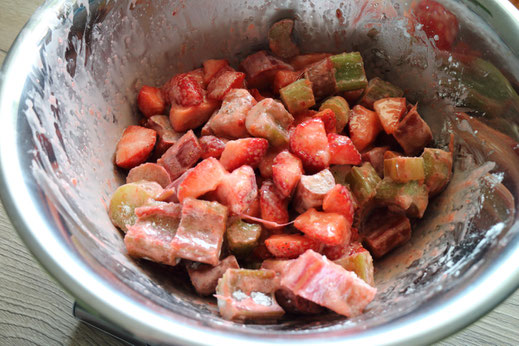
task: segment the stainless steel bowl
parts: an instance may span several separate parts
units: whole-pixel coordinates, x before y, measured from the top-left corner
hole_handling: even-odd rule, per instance
[[[484,1],[441,1],[459,17],[461,38],[474,50],[478,50],[489,71],[471,70],[439,51],[417,30],[415,39],[407,33],[404,17],[409,4],[404,1],[369,1],[257,1],[207,0],[179,1],[54,1],[48,1],[37,11],[20,34],[5,61],[1,75],[0,102],[0,153],[1,197],[8,214],[24,241],[43,266],[82,304],[141,339],[154,343],[205,344],[367,344],[428,343],[446,336],[471,323],[498,304],[519,286],[519,230],[514,211],[519,189],[519,160],[514,151],[517,138],[517,83],[519,75],[519,12],[505,0]],[[448,135],[455,132],[457,162],[454,178],[445,193],[433,201],[423,221],[415,227],[412,241],[377,264],[376,280],[380,293],[364,315],[349,320],[335,315],[281,321],[274,325],[243,325],[221,320],[212,301],[197,297],[181,279],[180,270],[134,261],[126,255],[121,235],[110,223],[105,208],[110,196],[124,177],[112,166],[114,147],[124,127],[137,121],[135,95],[141,84],[160,84],[174,73],[196,67],[206,58],[229,57],[234,63],[252,51],[265,46],[267,28],[275,19],[294,16],[300,45],[304,51],[329,51],[360,50],[365,58],[369,77],[379,75],[407,89],[410,100],[419,101],[422,112],[432,126],[438,144],[448,142]],[[481,78],[456,88],[444,84],[474,72]],[[460,104],[480,118],[455,119],[452,114]],[[488,66],[498,66],[511,83],[506,82],[502,74]]]

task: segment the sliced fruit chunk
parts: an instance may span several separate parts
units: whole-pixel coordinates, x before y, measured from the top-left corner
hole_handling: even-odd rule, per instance
[[[287,86],[280,89],[280,96],[283,102],[286,106],[290,113],[294,114],[305,110],[315,105],[315,100],[314,95],[312,89],[312,84],[309,80],[305,79],[301,79],[292,83]]]
[[[171,147],[167,150],[157,162],[158,164],[163,166],[168,172],[173,180],[180,176],[197,162],[201,156],[202,151],[197,138],[191,130],[185,134]]]
[[[289,136],[288,129],[292,124],[294,120],[291,114],[287,112],[283,105],[279,102],[271,98],[266,98],[251,108],[247,115],[245,125],[249,134],[253,136],[267,139],[272,146],[277,147],[285,147],[289,140]]]
[[[363,232],[363,241],[369,249],[371,254],[378,259],[383,256],[393,249],[406,243],[411,237],[411,227],[409,219],[403,214],[388,211],[384,213],[379,212],[366,223]]]
[[[350,188],[354,195],[356,200],[360,207],[364,205],[374,197],[377,193],[377,186],[381,180],[377,173],[371,164],[366,162],[359,167],[352,167],[350,172],[346,178],[346,182],[349,184]]]
[[[360,315],[368,304],[372,301],[376,293],[376,289],[372,287],[359,278],[353,273],[330,261],[321,255],[309,249],[308,251],[290,264],[289,268],[281,277],[281,286],[290,290],[295,294],[334,311],[339,314],[349,317],[354,317]]]
[[[357,149],[350,138],[346,136],[340,135],[333,133],[329,133],[327,137],[328,139],[330,154],[330,164],[342,164],[357,165],[361,163],[361,156]]]
[[[280,89],[296,81],[302,76],[302,72],[289,70],[280,70],[275,73],[275,74],[272,87],[272,91],[276,94],[279,94]]]
[[[452,153],[439,149],[429,148],[425,148],[422,156],[424,163],[425,183],[428,188],[430,196],[434,196],[443,190],[450,180],[452,173],[453,157]]]
[[[208,158],[198,164],[190,171],[182,182],[178,187],[177,196],[180,202],[182,202],[187,198],[196,198],[210,191],[214,191],[224,179],[228,173],[217,159],[213,158]]]
[[[331,54],[327,53],[309,53],[311,54],[306,54],[298,55],[290,59],[290,63],[294,69],[295,70],[302,70],[308,66],[324,59],[331,56]]]
[[[210,157],[214,158],[219,159],[225,147],[225,142],[219,138],[211,135],[206,136],[199,137],[199,143],[202,151],[201,156],[202,159],[206,159]]]
[[[272,52],[283,59],[287,59],[299,54],[299,49],[291,37],[294,25],[294,21],[291,19],[282,19],[271,26],[268,33],[269,47]]]
[[[199,69],[198,71],[193,71],[176,75],[171,78],[162,88],[165,99],[170,105],[175,103],[184,107],[196,106],[203,102],[205,92],[203,84],[203,70]]]
[[[362,95],[361,99],[359,100],[359,104],[370,109],[373,109],[374,103],[375,101],[386,98],[401,98],[404,94],[403,90],[389,82],[383,80],[378,77],[376,77],[370,80]]]
[[[242,258],[247,257],[258,245],[262,229],[261,225],[246,222],[235,216],[228,224],[226,232],[226,237],[230,251],[235,255]]]
[[[169,117],[171,124],[175,131],[179,132],[183,132],[188,130],[197,128],[207,122],[211,115],[217,108],[219,105],[218,101],[210,99],[204,97],[202,101],[196,105],[188,106],[184,106],[179,104],[173,103],[170,109]]]
[[[306,299],[296,295],[291,291],[287,289],[282,288],[275,291],[275,296],[278,303],[285,311],[285,312],[297,315],[303,314],[306,315],[313,315],[318,314],[323,312],[323,307]]]
[[[243,165],[236,169],[231,173],[226,175],[222,180],[216,191],[216,195],[219,201],[228,207],[230,211],[236,214],[241,214],[246,212],[247,210],[256,199],[258,194],[258,190],[254,171],[249,165]]]
[[[336,184],[326,195],[323,200],[322,207],[325,212],[333,213],[337,213],[343,215],[346,219],[350,227],[353,222],[354,214],[356,203],[353,196],[347,187],[340,184]]]
[[[358,151],[363,151],[374,142],[378,134],[381,132],[382,128],[380,122],[376,113],[360,105],[356,105],[352,110],[350,116],[349,127],[350,137]]]
[[[383,147],[375,147],[366,152],[364,152],[361,156],[363,162],[369,162],[375,169],[377,173],[380,177],[384,177],[384,164],[385,154],[389,149],[388,145]]]
[[[335,77],[338,91],[350,91],[365,88],[368,84],[364,68],[363,59],[359,52],[352,52],[350,53],[345,53],[334,55],[330,57],[335,69]]]
[[[279,224],[283,224],[289,222],[288,206],[288,202],[286,198],[279,192],[275,185],[272,181],[264,181],[260,189],[260,198],[261,218],[265,220],[275,222]],[[264,226],[268,228],[273,228],[266,225]]]
[[[351,251],[347,254],[333,261],[348,271],[354,272],[357,276],[363,280],[369,285],[375,287],[374,274],[374,270],[373,259],[369,251],[364,248],[360,243],[355,243],[355,245],[351,247]]]
[[[126,179],[126,183],[130,183],[139,181],[143,180],[156,182],[164,188],[171,183],[171,179],[168,173],[165,168],[157,164],[153,163],[144,163],[130,170]]]
[[[281,60],[270,55],[265,51],[260,51],[246,57],[241,63],[240,67],[246,74],[246,78],[248,87],[251,88],[266,89],[271,85],[276,71],[281,70],[292,70],[292,67]]]
[[[131,125],[125,129],[116,147],[116,154],[115,161],[116,165],[122,168],[130,169],[146,161],[155,146],[157,136],[155,131],[141,126]]]
[[[267,152],[268,146],[268,140],[261,138],[245,138],[227,142],[220,158],[220,161],[226,170],[231,171],[243,165],[247,165],[256,168]]]
[[[171,243],[172,248],[176,256],[182,258],[190,260],[209,264],[215,266],[219,264],[219,257],[226,225],[228,213],[228,208],[216,202],[211,202],[189,198],[186,198],[182,205],[182,211],[180,225]]]
[[[163,114],[165,107],[165,103],[164,99],[162,95],[162,91],[158,88],[153,87],[144,85],[140,90],[137,98],[137,102],[139,110],[143,113],[144,116],[148,118],[154,115]]]
[[[329,98],[322,103],[319,109],[321,111],[326,109],[330,109],[334,112],[336,120],[336,132],[341,133],[349,120],[350,109],[347,101],[343,97],[339,96],[334,96]]]
[[[277,155],[273,161],[272,169],[273,181],[281,194],[286,197],[290,197],[297,186],[303,173],[303,168],[301,160],[287,151],[283,151]]]
[[[327,96],[331,95],[335,93],[337,85],[336,85],[334,65],[329,57],[321,60],[311,65],[306,68],[304,73],[304,77],[311,82],[313,93],[316,99],[320,99]]]
[[[345,217],[341,214],[325,212],[320,212],[312,208],[295,218],[294,227],[302,232],[309,237],[319,241],[327,245],[337,245],[349,242],[351,235],[350,227]]]
[[[231,89],[240,88],[244,88],[245,73],[241,72],[237,72],[233,70],[227,70],[225,71],[221,70],[211,81],[207,87],[208,97],[209,98],[217,100],[223,100],[227,94]]]
[[[416,181],[410,181],[406,183],[398,183],[386,178],[381,181],[376,190],[376,200],[383,205],[390,206],[395,206],[405,211],[408,217],[414,217],[421,218],[426,210],[428,203],[428,192],[426,184]]]
[[[289,147],[291,152],[302,160],[305,171],[310,172],[308,173],[318,172],[328,167],[330,160],[330,155],[328,141],[323,121],[318,118],[312,118],[296,126],[296,127],[290,137]]]
[[[319,251],[321,247],[319,241],[302,235],[292,234],[280,234],[278,235],[273,235],[265,240],[265,244],[270,253],[271,253],[278,258],[287,258],[291,259],[296,258],[310,248],[315,251]]]
[[[214,294],[219,280],[228,269],[240,269],[239,264],[234,256],[228,256],[217,265],[213,266],[207,264],[195,263],[191,263],[186,266],[190,279],[197,293],[203,296],[206,296]]]
[[[158,140],[155,147],[154,156],[159,157],[165,153],[173,144],[175,144],[182,135],[181,133],[177,133],[172,127],[168,116],[164,115],[153,115],[148,119],[145,126],[156,131],[158,136]]]
[[[313,208],[320,208],[326,195],[335,185],[335,181],[331,172],[327,169],[313,175],[305,175],[301,176],[300,181],[296,189],[292,204],[294,208],[298,213],[302,213],[308,209]]]
[[[326,109],[316,113],[316,114],[311,117],[314,118],[318,118],[322,120],[325,127],[326,134],[327,133],[335,133],[336,131],[336,119],[335,114],[332,110],[328,109]]]
[[[209,84],[211,80],[215,77],[220,70],[228,66],[229,66],[229,64],[227,60],[223,59],[218,60],[214,59],[209,59],[203,62],[204,78],[204,82],[205,84]]]
[[[405,183],[413,180],[422,181],[425,179],[424,166],[424,159],[421,157],[398,157],[384,160],[384,177],[388,177],[396,182]]]
[[[374,102],[373,107],[385,132],[388,134],[393,134],[397,128],[400,120],[407,110],[406,99],[404,98],[384,98],[378,100]]]
[[[271,147],[267,152],[263,159],[260,163],[258,167],[262,178],[268,179],[272,179],[273,175],[272,167],[274,162],[275,157],[279,154],[279,150]]]
[[[430,128],[424,120],[420,116],[417,111],[417,106],[414,106],[400,122],[393,135],[403,149],[406,154],[411,156],[419,154],[432,140],[432,133]]]

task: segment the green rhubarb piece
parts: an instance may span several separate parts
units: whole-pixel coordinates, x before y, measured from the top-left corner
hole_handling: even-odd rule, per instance
[[[266,98],[255,105],[248,112],[245,124],[247,131],[253,136],[267,139],[272,147],[283,147],[287,145],[289,140],[289,134],[288,129],[292,124],[294,119],[281,103],[271,98]]]
[[[334,261],[337,264],[341,266],[348,271],[352,271],[356,273],[358,277],[365,281],[368,285],[374,286],[374,269],[373,260],[371,254],[366,250],[362,248],[362,251],[356,252],[352,254],[348,254]]]
[[[282,19],[271,26],[268,33],[269,45],[272,52],[276,55],[284,59],[290,58],[295,56],[299,54],[299,49],[292,39],[291,35],[292,35],[294,25],[294,21],[291,19]]]
[[[385,98],[389,98],[402,97],[404,94],[403,90],[389,82],[383,80],[377,77],[370,80],[358,103],[368,108],[373,109],[373,105],[375,101]]]
[[[365,88],[368,84],[364,68],[363,60],[361,54],[358,52],[353,52],[349,53],[344,53],[336,55],[330,57],[335,69],[335,75],[338,91],[351,91]]]
[[[109,217],[113,224],[125,232],[127,231],[127,227],[135,224],[137,217],[134,212],[135,208],[142,206],[146,204],[157,196],[163,190],[159,183],[147,181],[139,181],[120,186],[114,193],[110,201],[109,210]]]
[[[329,169],[333,176],[336,184],[347,185],[346,178],[350,172],[353,166],[349,165],[330,165]]]
[[[405,211],[408,217],[421,218],[426,210],[428,203],[428,190],[426,184],[416,181],[412,181],[405,183],[396,182],[390,179],[384,178],[378,185],[376,191],[376,201],[384,205],[398,207]]]
[[[339,96],[336,96],[329,98],[322,103],[319,109],[321,111],[325,109],[331,109],[334,113],[336,117],[336,129],[337,133],[341,133],[348,122],[350,112],[350,108],[347,101],[343,97]]]
[[[245,222],[238,218],[231,220],[226,231],[226,237],[230,251],[235,255],[239,257],[246,257],[258,245],[258,241],[261,234],[262,229],[260,225]]]
[[[442,191],[448,183],[450,179],[452,171],[453,159],[452,153],[439,149],[429,148],[425,148],[421,156],[423,158],[425,178],[425,183],[429,190],[429,194],[432,196]]]
[[[390,177],[393,181],[405,183],[413,180],[417,180],[422,181],[425,179],[424,166],[424,159],[421,157],[396,157],[398,158],[384,159],[384,177]]]
[[[376,171],[373,167],[369,162],[365,162],[362,166],[358,167],[359,166],[352,167],[350,172],[346,178],[346,181],[349,185],[351,190],[355,196],[357,201],[361,206],[363,205],[376,195],[377,191],[377,186],[381,179],[378,175]]]
[[[312,89],[312,85],[310,81],[306,79],[301,79],[292,83],[285,87],[280,89],[280,95],[282,100],[291,114],[295,114],[299,112],[303,111],[315,105],[315,100],[314,95]]]

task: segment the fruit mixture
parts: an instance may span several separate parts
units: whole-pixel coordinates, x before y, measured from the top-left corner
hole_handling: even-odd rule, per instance
[[[125,233],[124,242],[130,256],[173,266],[185,266],[197,294],[216,297],[221,317],[236,321],[273,321],[285,314],[314,314],[329,310],[348,317],[358,316],[375,297],[373,258],[379,258],[411,239],[411,221],[423,217],[430,198],[440,192],[449,182],[453,160],[451,152],[427,147],[432,141],[431,129],[421,117],[417,105],[409,105],[401,88],[379,78],[367,79],[362,57],[358,52],[301,54],[292,38],[293,20],[285,19],[273,24],[268,33],[270,51],[260,51],[246,57],[236,70],[225,60],[206,60],[201,68],[174,76],[161,87],[143,86],[138,95],[138,107],[143,116],[141,124],[126,127],[116,149],[115,165],[129,171],[126,184],[116,190],[108,207],[112,223]]]

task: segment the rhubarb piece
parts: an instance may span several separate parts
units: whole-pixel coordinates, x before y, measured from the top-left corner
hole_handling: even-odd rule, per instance
[[[430,196],[433,196],[442,191],[449,182],[452,174],[453,157],[451,152],[447,152],[441,149],[425,148],[422,154],[424,165],[425,183],[428,188]]]
[[[369,162],[375,169],[377,173],[380,177],[384,177],[384,165],[385,153],[388,151],[389,147],[386,146],[382,147],[375,147],[366,152],[361,155],[363,162]]]
[[[165,106],[165,102],[163,98],[161,90],[158,88],[144,85],[140,90],[137,99],[138,107],[144,116],[148,118],[154,115],[161,114],[164,112]]]
[[[432,141],[432,134],[431,130],[425,121],[420,116],[417,111],[417,106],[414,106],[401,121],[398,126],[393,135],[403,149],[406,154],[410,156],[417,155]]]
[[[277,70],[292,70],[292,67],[281,60],[270,55],[265,51],[260,51],[250,55],[241,62],[241,68],[246,74],[247,84],[249,88],[265,89],[272,85],[272,81]]]
[[[141,126],[131,125],[125,129],[116,147],[116,154],[115,161],[116,165],[122,168],[129,169],[139,165],[144,162],[145,162],[151,153],[156,143],[156,131]]]
[[[292,83],[298,80],[302,75],[302,73],[298,71],[284,70],[280,70],[275,73],[272,87],[272,91],[276,94],[279,94],[280,89],[291,84]]]
[[[127,225],[129,226],[135,224],[137,217],[134,212],[135,208],[147,204],[150,199],[153,199],[163,191],[162,187],[155,182],[142,181],[121,185],[114,193],[111,198],[109,208],[109,217],[113,224],[125,232],[127,231]]]
[[[186,198],[182,205],[182,211],[180,225],[171,243],[172,248],[177,257],[199,262],[206,263],[214,266],[218,265],[221,247],[226,226],[228,212],[228,208],[216,202],[211,202],[189,198]]]
[[[316,99],[320,99],[327,96],[334,94],[336,90],[336,85],[334,65],[330,58],[326,58],[311,65],[306,68],[304,74],[304,78],[310,81],[312,86],[313,93]]]
[[[225,146],[225,142],[219,138],[211,135],[206,136],[199,137],[199,143],[202,151],[201,156],[202,159],[206,159],[210,157],[214,158],[219,159],[224,150]]]
[[[377,194],[377,186],[381,179],[378,175],[376,171],[370,163],[366,162],[359,167],[352,167],[350,172],[346,178],[346,182],[349,184],[350,188],[354,195],[357,202],[358,202],[359,206],[363,206]]]
[[[326,109],[330,109],[334,112],[336,120],[336,132],[341,133],[348,122],[349,118],[350,110],[348,103],[343,97],[338,96],[334,96],[329,98],[322,103],[319,109],[321,111]]]
[[[301,178],[296,190],[293,200],[293,207],[298,213],[302,213],[308,209],[313,208],[318,208],[322,206],[323,200],[326,195],[335,185],[335,181],[331,172],[327,169],[313,175],[303,175]]]
[[[220,313],[224,319],[235,321],[266,321],[279,319],[284,313],[283,309],[278,305],[273,294],[277,288],[276,272],[270,270],[228,269],[218,283],[216,290],[216,295],[218,302],[218,306]]]
[[[156,206],[141,213],[135,224],[128,227],[128,230],[124,238],[124,241],[128,254],[133,257],[142,258],[156,262],[174,266],[178,263],[174,253],[171,248],[171,242],[177,230],[180,221],[181,205],[173,203],[169,203]],[[141,208],[136,208],[136,211]]]
[[[330,164],[351,165],[357,165],[361,163],[361,156],[357,149],[350,138],[346,136],[340,135],[333,133],[329,133],[327,137],[328,139],[330,155]]]
[[[228,269],[240,269],[239,264],[234,256],[229,256],[219,262],[218,266],[213,266],[206,264],[196,263],[192,263],[186,266],[192,284],[196,291],[199,295],[206,296],[214,294],[219,280]]]
[[[401,98],[404,94],[403,90],[389,82],[383,80],[377,77],[370,80],[362,95],[361,99],[359,100],[359,104],[367,108],[372,109],[375,101],[386,98]]]
[[[334,55],[330,57],[335,69],[335,77],[338,91],[350,91],[365,88],[368,84],[364,68],[362,56],[357,52],[352,52],[350,53],[345,53]]]
[[[211,81],[207,87],[208,97],[209,98],[217,100],[223,100],[227,94],[231,89],[240,88],[244,88],[245,73],[241,72],[237,72],[233,70],[226,70],[222,69]]]
[[[171,124],[175,131],[179,132],[183,132],[188,130],[197,128],[207,122],[213,112],[217,109],[219,105],[218,101],[210,99],[204,98],[199,104],[190,106],[184,106],[179,104],[173,103],[170,109],[169,117]]]
[[[220,202],[228,207],[230,211],[236,214],[241,214],[246,212],[247,210],[256,199],[258,194],[258,190],[254,171],[250,166],[244,165],[236,169],[231,174],[227,174],[222,180],[216,191],[217,198]]]
[[[375,287],[374,275],[374,271],[373,260],[371,255],[369,251],[364,248],[360,243],[355,243],[355,246],[351,246],[351,251],[347,254],[344,255],[339,258],[333,261],[348,271],[354,272],[359,278],[363,280],[369,285]]]
[[[312,89],[312,83],[307,79],[301,79],[297,81],[292,83],[285,87],[280,89],[280,96],[283,102],[286,106],[290,113],[294,114],[305,110],[315,105],[315,100],[314,95]]]
[[[168,173],[165,168],[157,164],[153,163],[144,163],[130,170],[126,179],[126,183],[136,182],[141,180],[152,181],[156,182],[164,188],[171,183],[171,179]]]
[[[327,53],[312,53],[308,54],[298,55],[290,59],[290,63],[294,69],[295,70],[302,70],[308,66],[320,61],[331,56],[331,54]]]
[[[230,66],[229,65],[228,61],[224,59],[218,60],[213,59],[209,59],[203,62],[204,77],[203,78],[205,84],[209,84],[213,78],[217,75],[220,70],[228,66]]]
[[[366,224],[363,231],[363,241],[375,258],[380,258],[395,248],[402,245],[411,239],[411,227],[409,219],[404,214],[389,212],[384,213],[379,213],[370,219]]]
[[[175,144],[182,135],[182,134],[176,132],[172,127],[168,116],[162,115],[154,115],[149,118],[146,123],[146,127],[147,127],[156,131],[158,136],[158,140],[156,144],[154,155],[155,156],[159,157],[165,153],[171,146]]]
[[[196,165],[186,176],[182,183],[178,186],[177,195],[180,202],[182,202],[187,198],[196,198],[210,191],[214,191],[226,177],[227,173],[219,161],[214,158],[208,158]]]
[[[357,104],[352,110],[349,123],[350,138],[357,149],[362,152],[370,145],[374,142],[378,134],[381,132],[382,128],[380,122],[376,113]]]
[[[341,214],[345,217],[350,228],[353,222],[354,214],[356,203],[351,193],[347,187],[340,184],[336,184],[326,195],[323,200],[322,207],[325,212]]]
[[[171,147],[167,150],[157,162],[158,164],[163,166],[168,172],[173,180],[182,175],[186,170],[190,168],[198,161],[202,154],[202,150],[194,133],[190,130],[185,134]]]
[[[388,134],[393,134],[397,128],[400,120],[407,110],[406,102],[406,98],[384,98],[378,100],[374,102],[373,107],[385,132]]]
[[[299,54],[299,49],[293,40],[291,36],[293,31],[294,23],[293,19],[282,19],[271,26],[268,33],[269,47],[272,52],[283,59],[287,59]]]
[[[197,106],[203,102],[205,92],[203,82],[203,70],[199,69],[191,72],[179,74],[171,78],[162,88],[165,100],[170,104],[177,104],[184,107]]]
[[[235,218],[230,221],[227,227],[226,234],[229,250],[235,255],[241,258],[247,257],[258,245],[260,236],[263,228],[257,224],[248,223],[238,218]]]
[[[366,283],[355,274],[330,261],[321,255],[311,250],[309,250],[291,263],[289,267],[281,277],[281,285],[291,291],[295,294],[334,311],[339,314],[349,317],[354,317],[360,315],[368,304],[372,301],[376,293],[376,289]]]
[[[342,95],[349,104],[356,104],[364,92],[364,88],[361,88],[363,89],[359,89],[350,91],[343,92]]]
[[[247,116],[245,124],[248,132],[253,136],[267,139],[272,146],[277,147],[285,147],[289,140],[289,136],[288,129],[292,124],[294,120],[291,114],[287,112],[283,105],[281,103],[270,98],[266,98],[251,108]]]
[[[268,140],[261,138],[245,138],[227,142],[224,150],[222,153],[220,161],[226,170],[231,171],[243,165],[248,165],[254,168],[258,167],[260,162],[267,153],[268,145]]]
[[[327,245],[337,245],[349,242],[351,236],[350,227],[346,219],[343,215],[335,213],[321,212],[316,211],[314,208],[310,208],[305,212],[297,217],[294,222],[294,227],[296,228],[311,238],[319,241]]]
[[[396,158],[384,160],[384,176],[389,178],[396,182],[405,183],[413,180],[422,181],[425,179],[424,166],[424,159],[421,157],[400,157]]]
[[[286,197],[290,197],[296,188],[303,173],[303,168],[301,160],[287,151],[283,151],[276,156],[273,162],[272,169],[273,181],[281,194]]]
[[[317,118],[312,118],[296,126],[296,127],[290,137],[289,147],[291,152],[302,160],[305,171],[313,173],[323,170],[329,166],[330,156],[328,141],[324,125],[321,119]]]
[[[352,167],[351,165],[331,165],[329,169],[333,176],[336,184],[347,185],[346,180],[346,178],[350,172]]]
[[[296,258],[307,250],[311,249],[318,252],[321,247],[319,242],[306,236],[294,234],[280,234],[278,235],[273,235],[265,240],[265,244],[270,253],[271,253],[277,258],[286,258],[291,259]]]
[[[313,115],[312,118],[318,118],[322,120],[325,127],[325,130],[327,134],[336,132],[336,119],[335,114],[332,110],[328,109],[327,109],[320,111]]]
[[[307,315],[313,315],[317,314],[322,313],[324,309],[320,306],[306,299],[296,295],[291,291],[287,289],[282,288],[275,291],[275,297],[278,303],[283,309],[287,313],[298,315],[302,314]]]
[[[211,133],[217,136],[235,139],[240,138],[248,137],[249,133],[245,125],[248,114],[252,107],[256,105],[256,101],[250,93],[245,89],[233,89],[227,93],[223,100],[221,108],[211,117],[207,124],[211,131]]]
[[[275,185],[272,181],[264,181],[260,189],[260,198],[261,218],[265,220],[274,222],[279,224],[283,224],[289,222],[288,206],[288,202],[284,196],[279,192]],[[269,226],[265,225],[265,227],[270,228],[276,228]]]
[[[426,185],[417,181],[412,181],[405,183],[399,183],[388,179],[383,179],[377,187],[376,192],[376,200],[383,205],[390,206],[395,206],[405,211],[408,217],[419,218],[423,216],[428,204],[428,191]]]

